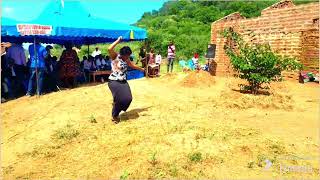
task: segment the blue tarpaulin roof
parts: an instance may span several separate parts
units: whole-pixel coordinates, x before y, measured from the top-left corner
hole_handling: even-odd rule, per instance
[[[105,19],[94,17],[87,11],[82,6],[79,1],[66,1],[63,9],[59,4],[52,0],[38,17],[28,21],[18,21],[13,17],[8,18],[2,17],[1,26],[1,37],[3,42],[14,42],[18,40],[25,42],[34,42],[34,36],[38,38],[40,42],[47,43],[63,44],[66,41],[73,41],[74,44],[93,44],[113,41],[122,35],[124,41],[135,40],[142,40],[147,38],[146,30],[141,28],[120,23]],[[35,24],[53,26],[50,35],[40,35],[22,36],[17,29],[17,24]]]

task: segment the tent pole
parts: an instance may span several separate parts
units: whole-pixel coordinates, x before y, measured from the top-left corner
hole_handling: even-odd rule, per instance
[[[148,76],[149,70],[148,66],[149,64],[149,60],[147,50],[147,46],[146,48],[147,44],[147,40],[145,38],[144,44],[146,52],[146,57],[145,55],[146,60],[145,58],[146,64],[146,78],[149,78],[149,74]]]
[[[87,55],[88,57],[87,58],[89,59],[89,45],[88,43],[87,50],[88,50]]]
[[[36,46],[36,39],[34,36],[34,53],[35,63],[36,69],[35,67],[36,75],[36,89],[37,97],[41,96],[40,95],[39,88],[38,84],[39,86],[38,75],[39,77],[38,70],[38,57],[37,59],[38,55],[37,57]],[[39,95],[38,93],[39,91]]]

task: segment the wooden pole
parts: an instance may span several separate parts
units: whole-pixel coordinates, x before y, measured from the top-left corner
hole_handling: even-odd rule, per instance
[[[87,55],[88,57],[87,58],[89,59],[89,53],[90,55],[89,50],[89,45],[88,43],[87,50],[88,50]]]
[[[36,76],[36,93],[38,98],[40,95],[39,88],[39,84],[38,75],[39,77],[38,70],[38,61],[39,59],[37,55],[36,48],[36,39],[34,36],[34,54],[35,64],[36,68],[35,66]]]

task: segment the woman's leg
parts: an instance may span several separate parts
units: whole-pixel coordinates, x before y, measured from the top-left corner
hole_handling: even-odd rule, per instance
[[[168,58],[167,70],[167,74],[169,71],[171,58]]]
[[[132,101],[132,96],[130,88],[127,82],[125,82],[109,81],[108,84],[110,90],[111,90],[113,97],[113,103],[112,116],[114,117],[118,117],[121,111],[126,111],[130,105]]]
[[[117,91],[119,91],[119,87],[118,82],[114,81],[109,81],[108,84],[108,86],[111,92],[113,97],[113,101],[112,116],[114,118],[118,117],[121,111],[120,103],[119,98],[120,93]]]
[[[171,73],[173,70],[173,66],[174,58],[171,59],[171,65],[170,63],[171,69]]]
[[[132,101],[132,95],[130,87],[128,83],[126,82],[122,84],[121,91],[121,101],[120,99],[121,107],[122,107],[121,110],[126,111],[129,107]]]

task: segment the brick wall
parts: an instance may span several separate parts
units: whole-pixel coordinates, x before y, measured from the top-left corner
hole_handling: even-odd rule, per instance
[[[312,3],[295,6],[291,0],[284,0],[265,9],[261,12],[261,16],[254,18],[247,19],[243,17],[238,13],[234,13],[212,23],[211,28],[211,43],[216,45],[216,53],[215,62],[210,65],[213,70],[212,74],[217,75],[231,75],[233,72],[229,59],[225,53],[223,48],[227,40],[220,35],[219,32],[226,28],[231,27],[237,32],[243,35],[244,41],[255,43],[269,43],[274,51],[282,55],[293,56],[297,57],[306,67],[314,69],[314,68],[318,69],[319,63],[319,3]]]

